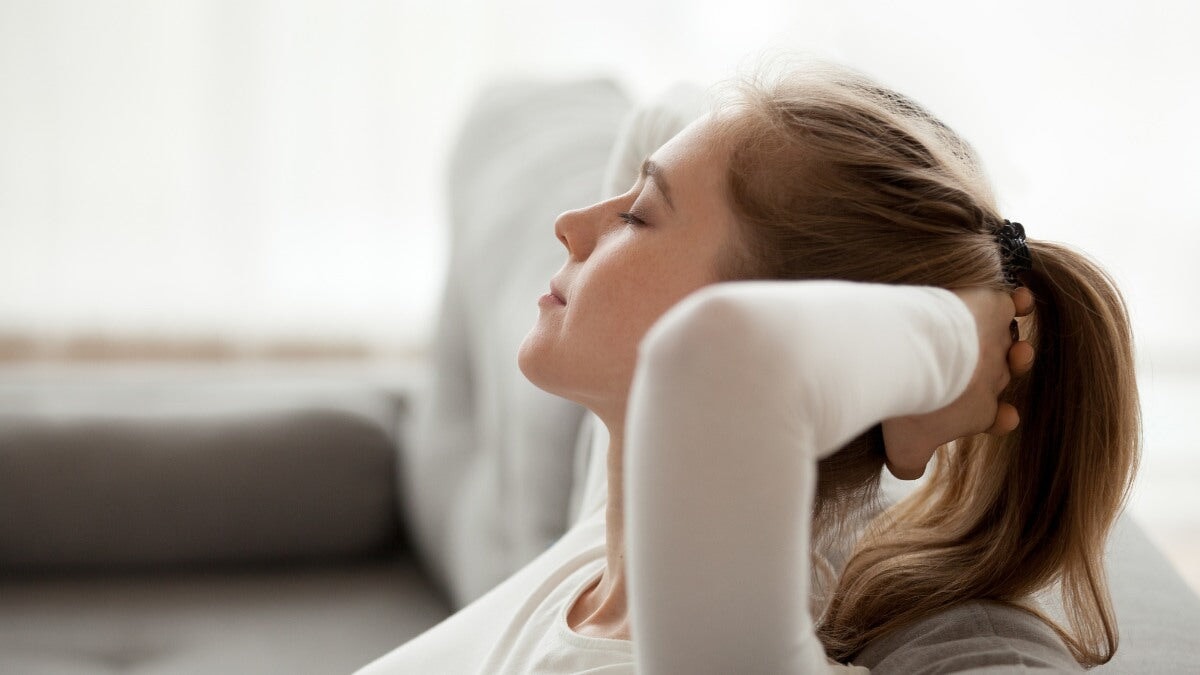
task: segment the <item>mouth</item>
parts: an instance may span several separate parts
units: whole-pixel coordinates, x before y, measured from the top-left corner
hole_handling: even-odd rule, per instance
[[[566,307],[565,295],[560,289],[556,279],[552,279],[549,286],[549,292],[541,296],[538,300],[538,306],[547,309],[562,307]]]
[[[547,293],[538,298],[538,305],[541,307],[551,308],[556,307],[565,307],[565,302],[559,297],[551,293]]]

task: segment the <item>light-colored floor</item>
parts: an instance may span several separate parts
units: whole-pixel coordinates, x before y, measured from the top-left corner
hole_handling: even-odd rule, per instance
[[[1146,371],[1140,379],[1144,433],[1143,455],[1138,477],[1130,499],[1129,510],[1193,589],[1200,595],[1200,373],[1169,373]]]

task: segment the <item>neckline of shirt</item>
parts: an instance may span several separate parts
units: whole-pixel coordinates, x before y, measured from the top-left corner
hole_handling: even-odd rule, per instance
[[[581,595],[599,579],[605,570],[606,561],[603,557],[582,567],[579,573],[583,574],[583,582],[577,585],[569,595],[567,600],[557,613],[555,625],[562,639],[579,647],[612,651],[617,651],[632,655],[632,642],[628,640],[594,637],[582,635],[571,629],[568,620],[568,612],[578,600]]]

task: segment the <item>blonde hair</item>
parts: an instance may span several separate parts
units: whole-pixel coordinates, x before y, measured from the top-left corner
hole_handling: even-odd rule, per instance
[[[1018,431],[1002,437],[979,435],[939,449],[929,482],[871,523],[846,564],[818,627],[828,655],[846,661],[875,638],[957,604],[974,600],[999,601],[1033,613],[1053,627],[1082,665],[1106,663],[1117,649],[1118,637],[1103,561],[1105,541],[1131,485],[1139,455],[1140,425],[1131,331],[1123,300],[1112,279],[1095,263],[1065,245],[1030,239],[1032,268],[1018,278],[1036,297],[1035,315],[1020,320],[1022,336],[1033,343],[1037,359],[1030,373],[1013,382],[1007,395],[1022,417]],[[743,236],[743,246],[730,254],[724,268],[728,278],[826,278],[917,285],[1008,288],[994,232],[1004,223],[973,150],[956,134],[914,102],[855,73],[828,66],[808,66],[742,80],[718,112],[719,128],[731,150],[727,192]],[[821,464],[814,531],[829,530],[876,487],[885,454],[878,426]],[[1067,620],[1062,627],[1021,602],[1057,582]]]

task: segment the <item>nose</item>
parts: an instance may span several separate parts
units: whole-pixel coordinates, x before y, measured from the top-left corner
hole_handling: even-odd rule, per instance
[[[567,211],[559,215],[555,222],[555,234],[567,249],[569,258],[581,261],[586,259],[594,247],[597,236],[598,210],[598,205],[586,208]]]

